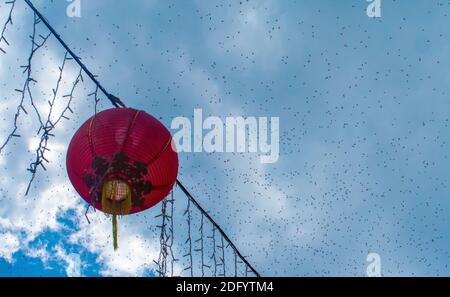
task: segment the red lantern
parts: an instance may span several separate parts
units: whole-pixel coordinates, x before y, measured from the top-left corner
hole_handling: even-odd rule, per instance
[[[67,168],[69,179],[81,197],[97,209],[113,216],[114,247],[117,248],[117,215],[126,215],[142,211],[153,206],[165,198],[175,184],[178,170],[178,159],[170,133],[159,121],[145,112],[128,108],[114,108],[99,113],[87,120],[74,135],[67,152]]]

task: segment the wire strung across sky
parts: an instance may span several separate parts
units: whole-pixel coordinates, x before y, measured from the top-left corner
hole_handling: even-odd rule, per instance
[[[66,112],[73,112],[70,106],[76,86],[83,80],[82,71],[86,74],[96,86],[96,90],[91,95],[95,95],[95,108],[97,113],[98,93],[99,89],[115,108],[127,107],[120,99],[107,91],[98,80],[81,61],[81,60],[69,47],[30,0],[24,0],[34,13],[33,33],[30,37],[32,45],[27,65],[22,66],[27,76],[22,89],[16,91],[21,94],[21,99],[16,111],[13,130],[0,147],[0,154],[13,137],[21,137],[17,134],[18,126],[17,120],[21,112],[28,114],[24,107],[25,96],[28,96],[40,123],[38,134],[41,134],[41,140],[36,151],[36,161],[30,164],[29,170],[32,174],[26,193],[28,193],[39,166],[46,169],[43,163],[48,161],[43,154],[49,150],[47,146],[49,137],[54,136],[51,132],[62,119],[68,119]],[[211,258],[214,262],[214,276],[226,276],[225,261],[225,250],[228,246],[232,249],[234,257],[234,275],[237,276],[237,265],[242,262],[245,266],[245,275],[250,272],[259,277],[259,273],[255,269],[240,252],[235,245],[220,226],[197,201],[177,178],[176,184],[189,200],[185,213],[188,227],[188,238],[186,242],[189,247],[189,252],[183,256],[188,258],[189,266],[183,269],[191,271],[189,275],[193,276],[193,251],[201,252],[201,276],[205,274],[204,268],[212,268],[205,263],[204,238],[205,227],[203,221],[205,217],[212,226],[212,236],[208,237],[213,243]],[[54,89],[52,100],[48,101],[50,108],[47,117],[43,120],[34,103],[29,83],[38,83],[32,78],[31,69],[33,56],[46,42],[50,35],[54,36],[66,51],[62,64],[59,68],[59,76]],[[167,256],[171,261],[171,276],[173,276],[173,263],[179,260],[174,257],[172,249],[173,239],[173,205],[174,201],[173,193],[171,197],[164,200],[162,204],[162,211],[161,215],[162,219],[160,238],[161,250],[158,262],[158,273],[162,276],[168,276]],[[69,98],[65,108],[57,117],[56,121],[50,121],[66,62],[73,59],[81,68],[72,86],[71,92],[63,97]],[[200,233],[200,237],[192,242],[191,233],[191,202],[201,214]],[[10,46],[4,34],[8,25],[12,23],[12,14],[17,0],[4,2],[11,5],[10,12],[1,32],[0,41]],[[50,33],[45,36],[36,33],[36,26],[42,22]],[[215,236],[217,230],[221,236],[218,246]],[[200,244],[200,248],[193,248],[194,243]],[[0,52],[7,53],[4,49],[0,45]],[[216,252],[216,248],[220,250],[220,254]],[[224,241],[228,244],[225,247]]]

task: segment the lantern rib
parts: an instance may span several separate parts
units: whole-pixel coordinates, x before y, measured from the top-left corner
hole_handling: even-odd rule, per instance
[[[147,167],[157,160],[166,150],[170,145],[172,141],[172,137],[170,135],[169,139],[162,149],[153,157],[149,160],[146,164]]]
[[[140,110],[136,110],[135,114],[134,115],[130,120],[128,127],[121,145],[120,148],[119,153],[123,153],[122,152],[128,139],[130,132],[135,124],[137,118],[140,113]]]

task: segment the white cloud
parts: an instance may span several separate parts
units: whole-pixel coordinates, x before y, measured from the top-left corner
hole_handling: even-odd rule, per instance
[[[13,254],[19,250],[20,244],[18,237],[14,234],[10,232],[6,232],[8,233],[0,233],[0,257],[3,258],[10,263],[12,263],[13,258]]]
[[[52,251],[44,243],[37,247],[28,245],[46,231],[60,232],[66,229],[64,223],[58,221],[58,217],[66,215],[69,210],[74,210],[76,214],[74,224],[80,229],[69,237],[70,242],[85,247],[87,251],[98,254],[98,262],[103,268],[102,275],[141,275],[147,269],[154,266],[153,260],[156,260],[159,252],[159,244],[156,237],[151,240],[145,239],[146,225],[135,220],[131,226],[120,220],[120,249],[114,253],[111,241],[111,222],[98,212],[92,215],[93,224],[88,225],[84,219],[85,204],[75,191],[66,177],[65,154],[72,132],[79,125],[79,121],[62,121],[54,133],[58,136],[49,140],[50,151],[45,154],[50,163],[44,172],[40,167],[28,197],[24,195],[30,175],[26,170],[41,139],[35,135],[38,125],[31,106],[27,103],[28,116],[23,113],[19,119],[21,138],[10,143],[0,158],[0,164],[15,164],[2,169],[3,176],[0,180],[0,189],[3,197],[0,207],[0,232],[5,244],[0,245],[0,256],[10,262],[14,253],[21,249],[28,257],[41,259],[45,266],[52,260],[57,260],[65,265],[67,274],[72,275],[77,272],[74,260],[59,243]],[[59,74],[58,70],[63,58],[61,49],[50,39],[47,47],[38,52],[33,61],[33,76],[39,83],[31,87],[36,100],[36,105],[44,120],[49,109],[48,100],[52,99],[52,92]],[[3,82],[8,86],[12,98],[18,98],[18,93],[14,93],[13,88],[20,88],[24,78],[16,62],[25,60],[29,46],[29,41],[23,29],[10,37],[11,55],[2,56],[2,78],[7,65],[18,70],[18,79],[9,74]],[[59,114],[64,107],[66,99],[61,97],[68,93],[78,72],[73,62],[67,62],[53,114]],[[18,100],[2,100],[8,104],[0,104],[0,111],[5,117],[5,123],[9,124],[13,117]],[[75,100],[85,99],[89,82],[79,87]],[[75,118],[90,112],[89,108],[84,108],[80,105],[75,109]],[[11,129],[6,125],[1,126],[0,137],[4,138]],[[23,15],[24,21],[29,21],[30,15]],[[22,21],[17,13],[16,18],[18,24]],[[20,36],[25,37],[26,41],[20,42]],[[24,7],[20,7],[17,12],[22,11]]]
[[[81,275],[81,271],[83,264],[80,255],[74,254],[70,254],[65,250],[63,246],[59,245],[57,245],[53,250],[54,254],[57,259],[61,260],[66,263],[66,268],[65,268],[67,276],[72,277],[79,277],[83,275]]]
[[[153,234],[146,236],[145,227],[145,223],[130,216],[119,219],[118,250],[113,251],[111,234],[112,230],[111,219],[98,212],[91,216],[92,223],[89,225],[85,222],[83,222],[80,230],[72,234],[69,239],[71,243],[82,245],[90,252],[98,255],[97,261],[102,264],[103,268],[101,274],[107,276],[140,276],[148,269],[155,266],[153,262],[158,258],[159,250],[159,244]]]

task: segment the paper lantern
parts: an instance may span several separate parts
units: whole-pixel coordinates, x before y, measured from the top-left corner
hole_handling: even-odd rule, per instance
[[[132,214],[150,208],[166,197],[175,184],[178,171],[178,157],[169,131],[156,119],[145,112],[129,108],[115,108],[100,112],[86,121],[78,130],[73,137],[68,149],[66,162],[69,179],[82,198],[97,209],[113,216],[114,247],[117,248],[117,216]]]

